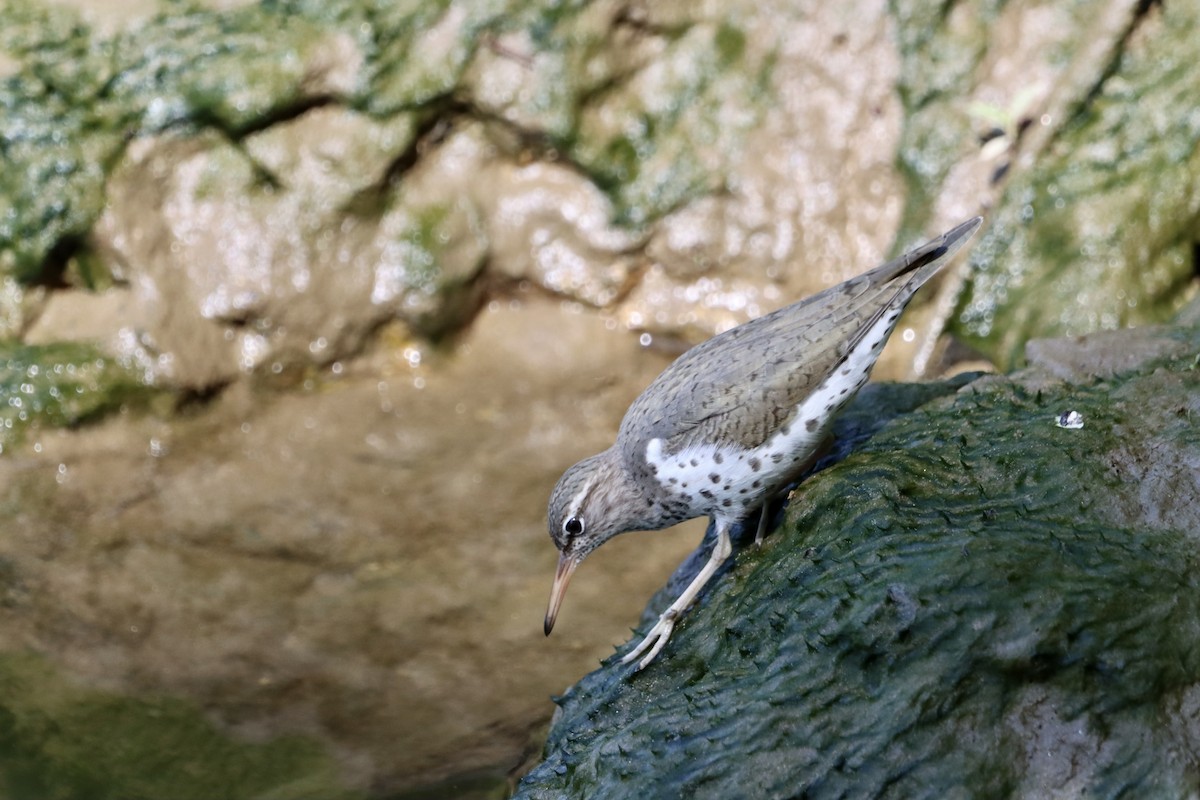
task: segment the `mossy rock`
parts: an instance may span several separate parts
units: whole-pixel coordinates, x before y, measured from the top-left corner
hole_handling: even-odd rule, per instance
[[[242,741],[215,727],[200,708],[184,700],[170,697],[127,697],[77,686],[40,658],[28,653],[0,654],[0,793],[10,798],[172,799],[253,798],[276,800],[361,797],[343,786],[333,757],[318,741],[300,736],[283,736],[260,742]]]
[[[780,798],[867,797],[1184,797],[1200,783],[1200,480],[1200,329],[1166,328],[1128,332],[1075,343],[1076,373],[1064,380],[1061,365],[925,388],[941,397],[907,412],[922,397],[910,387],[876,387],[840,423],[854,451],[800,486],[781,526],[760,549],[744,546],[688,614],[660,657],[640,674],[612,659],[565,693],[542,762],[525,777],[516,796],[523,798],[602,797]],[[647,608],[643,628],[666,606],[700,562],[695,556]],[[1098,354],[1136,342],[1145,359],[1125,371],[1112,371]],[[1066,411],[1082,414],[1083,428],[1059,427]],[[862,443],[864,423],[879,429]]]
[[[60,343],[45,345],[25,345],[14,342],[0,342],[0,453],[21,440],[25,432],[34,426],[65,427],[83,423],[119,409],[124,403],[141,402],[150,398],[153,390],[129,367],[91,345],[75,343]]]
[[[1047,105],[1026,109],[1019,93],[1007,109],[965,102],[993,69],[997,54],[990,41],[1012,5],[981,0],[956,7],[903,0],[888,5],[900,43],[901,70],[897,89],[906,111],[897,162],[908,188],[901,242],[924,229],[953,168],[977,156],[979,128],[968,115],[983,116],[1019,158],[1016,165],[1002,159],[992,179],[998,193],[986,228],[970,255],[972,274],[951,327],[960,338],[1005,369],[1020,365],[1027,340],[1165,322],[1194,296],[1195,260],[1193,249],[1200,217],[1200,125],[1178,109],[1191,107],[1200,90],[1200,73],[1191,67],[1200,57],[1200,38],[1191,34],[1200,24],[1200,3],[1181,3],[1099,7],[1086,1],[1055,4],[1065,32],[1056,57],[1064,64]],[[1110,37],[1110,48],[1095,49],[1102,37]]]

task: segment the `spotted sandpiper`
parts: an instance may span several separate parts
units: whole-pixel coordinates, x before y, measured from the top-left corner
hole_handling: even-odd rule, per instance
[[[761,509],[759,541],[767,515],[763,506],[814,462],[836,415],[863,385],[909,299],[976,232],[982,221],[978,216],[898,258],[811,297],[734,328],[686,351],[654,381],[628,408],[613,446],[570,467],[559,480],[549,501],[548,530],[560,554],[544,624],[545,634],[550,634],[572,574],[587,555],[611,537],[632,530],[658,530],[697,516],[709,515],[716,527],[716,543],[706,564],[622,663],[640,659],[637,669],[645,668],[664,647],[678,619],[731,552],[730,529]]]

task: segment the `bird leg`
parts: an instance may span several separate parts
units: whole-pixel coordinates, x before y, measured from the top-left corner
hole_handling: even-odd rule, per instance
[[[786,486],[784,490],[766,498],[762,506],[755,539],[755,545],[760,547],[767,532],[767,528],[770,517],[771,504],[787,497],[793,491]],[[809,458],[805,460],[795,472],[794,476],[797,480],[815,466],[816,463],[830,451],[833,443],[833,437],[831,433],[825,437]],[[795,486],[789,482],[788,486]]]
[[[760,515],[755,538],[755,543],[756,547],[761,547],[766,533],[770,512],[771,498],[767,498],[760,510]]]
[[[729,523],[717,521],[717,539],[708,561],[687,587],[663,614],[639,644],[621,659],[621,663],[628,664],[635,660],[645,651],[645,656],[638,664],[637,671],[644,669],[664,647],[672,632],[676,621],[692,603],[702,589],[732,552],[732,547],[729,535]]]
[[[768,526],[772,516],[772,505],[779,502],[785,501],[791,493],[789,489],[785,490],[767,497],[764,501],[760,511],[755,540],[756,547],[761,547],[766,534],[768,533]]]
[[[785,489],[777,493],[769,495],[765,498],[761,507],[760,512],[755,539],[755,547],[761,547],[766,534],[768,533],[768,526],[772,516],[772,505],[776,503],[786,501],[791,493],[791,489],[786,487]]]

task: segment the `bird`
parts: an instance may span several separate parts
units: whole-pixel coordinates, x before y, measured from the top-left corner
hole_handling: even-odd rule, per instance
[[[761,544],[767,518],[766,505],[818,459],[835,417],[865,383],[899,317],[917,290],[944,266],[978,229],[983,218],[975,217],[908,253],[824,291],[728,330],[684,352],[635,399],[622,419],[614,445],[567,468],[555,487],[548,503],[548,529],[559,555],[543,629],[550,635],[572,576],[585,557],[610,538],[625,532],[659,530],[691,518],[709,516],[715,528],[715,543],[704,566],[637,645],[620,660],[624,665],[638,660],[637,672],[649,665],[666,645],[678,620],[732,552],[731,529],[760,513],[757,540]]]

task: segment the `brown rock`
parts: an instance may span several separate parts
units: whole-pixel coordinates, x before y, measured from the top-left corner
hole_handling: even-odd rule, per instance
[[[402,788],[470,770],[514,764],[531,731],[545,720],[554,694],[624,640],[643,603],[700,538],[697,527],[616,542],[582,571],[553,638],[546,640],[540,628],[556,555],[545,529],[544,509],[550,486],[568,463],[610,443],[627,402],[665,364],[662,358],[575,306],[543,300],[493,304],[459,346],[444,354],[394,340],[319,389],[271,399],[236,383],[208,413],[171,421],[121,418],[76,432],[44,432],[21,457],[0,460],[0,500],[16,510],[6,555],[25,590],[21,605],[4,616],[7,641],[23,641],[89,683],[138,695],[164,693],[193,699],[223,722],[256,737],[287,732],[316,736],[339,754],[352,784]]]

